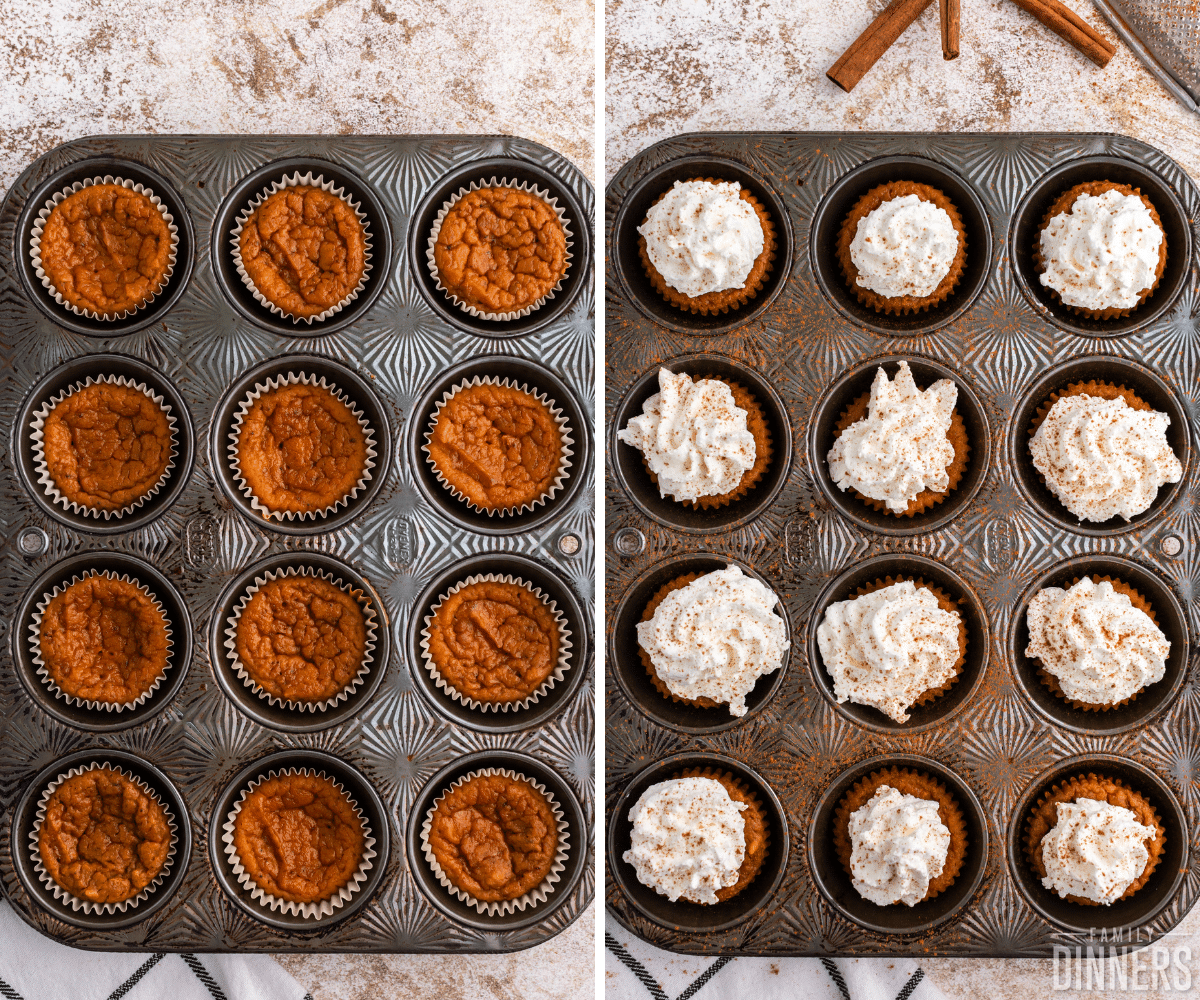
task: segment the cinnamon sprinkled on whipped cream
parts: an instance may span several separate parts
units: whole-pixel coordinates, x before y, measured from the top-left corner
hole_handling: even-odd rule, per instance
[[[888,298],[906,296],[927,297],[932,295],[949,272],[957,254],[959,238],[949,214],[942,208],[913,194],[887,200],[858,221],[855,236],[850,246],[851,258],[858,272],[857,284]]]
[[[942,874],[951,841],[950,830],[939,818],[939,803],[903,793],[884,783],[879,786],[872,798],[849,816],[849,833],[852,845],[851,862],[852,884],[862,897],[880,906],[901,902],[911,908],[926,897],[931,880]]]
[[[1074,895],[1108,906],[1118,899],[1145,870],[1150,855],[1144,841],[1158,838],[1155,828],[1138,823],[1134,811],[1099,800],[1081,797],[1074,802],[1057,803],[1057,823],[1041,840],[1042,859],[1047,873],[1041,884],[1062,897]]]

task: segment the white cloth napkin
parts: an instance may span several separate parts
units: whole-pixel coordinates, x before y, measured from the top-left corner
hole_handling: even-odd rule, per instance
[[[86,952],[54,942],[25,923],[5,901],[0,900],[0,996],[7,1000],[199,1000],[313,1000],[280,965],[267,955],[189,954],[177,955]]]
[[[905,958],[858,959],[800,958],[711,958],[679,955],[650,946],[624,929],[606,914],[605,1000],[745,1000],[794,1000],[800,996],[807,1000],[946,1000],[945,994],[928,981],[916,960]]]

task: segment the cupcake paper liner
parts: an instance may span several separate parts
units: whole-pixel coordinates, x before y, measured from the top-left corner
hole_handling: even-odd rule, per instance
[[[530,183],[497,178],[493,176],[489,181],[483,182],[472,181],[468,187],[462,187],[443,204],[434,221],[427,243],[426,258],[428,268],[438,289],[460,309],[475,318],[492,321],[507,321],[526,317],[554,298],[561,289],[562,284],[570,270],[573,255],[570,250],[573,245],[572,234],[565,212],[548,190],[542,189]],[[498,313],[484,312],[459,299],[442,284],[436,263],[434,250],[446,215],[464,196],[474,191],[500,187],[516,189],[541,199],[556,213],[566,239],[566,256],[563,274],[553,288],[533,304],[514,312]]]
[[[570,665],[570,655],[573,644],[570,639],[571,632],[566,626],[566,619],[553,600],[539,588],[518,577],[490,573],[473,575],[456,584],[440,595],[423,620],[425,626],[421,631],[420,645],[426,669],[438,687],[454,700],[474,710],[506,712],[530,707],[562,680]],[[523,588],[542,600],[554,617],[558,630],[559,642],[557,663],[550,676],[532,693],[519,701],[505,702],[481,702],[459,691],[442,676],[429,651],[430,631],[438,610],[448,598],[468,586],[485,582],[513,585]]]
[[[343,785],[323,772],[314,769],[293,767],[277,771],[272,770],[264,776],[259,776],[244,788],[222,827],[223,852],[239,885],[251,893],[251,899],[270,910],[310,919],[327,917],[346,904],[359,890],[367,879],[377,853],[374,849],[375,840],[366,817],[358,804]],[[287,776],[301,776],[329,780],[336,789],[347,796],[362,826],[364,837],[362,857],[356,870],[348,882],[339,889],[335,895],[327,899],[306,903],[284,900],[269,893],[257,884],[243,866],[234,841],[234,833],[237,817],[248,795],[264,781]]]
[[[569,828],[562,808],[554,797],[541,783],[510,769],[489,768],[471,772],[453,782],[449,788],[436,798],[424,817],[420,830],[421,847],[427,861],[441,885],[454,896],[487,916],[503,915],[542,903],[554,890],[561,877],[569,851]],[[439,863],[429,842],[429,838],[433,817],[439,805],[448,793],[475,778],[487,776],[502,776],[511,780],[526,782],[545,798],[555,818],[557,830],[556,853],[549,872],[541,884],[516,899],[490,902],[479,901],[451,881]]]
[[[121,376],[104,375],[99,377],[88,376],[84,381],[78,381],[53,396],[35,411],[30,425],[36,480],[44,489],[52,504],[59,504],[77,514],[81,513],[97,518],[103,516],[105,520],[123,517],[144,505],[147,500],[158,494],[170,476],[179,453],[177,432],[177,421],[164,397],[155,393],[143,383]],[[44,426],[55,408],[74,393],[94,384],[109,384],[134,389],[144,394],[162,409],[168,422],[171,444],[168,462],[157,483],[144,494],[118,511],[85,506],[64,496],[50,475],[44,451]]]
[[[173,216],[163,202],[149,187],[118,176],[106,175],[78,181],[53,195],[40,210],[31,230],[29,250],[35,274],[59,306],[67,309],[75,315],[102,321],[123,320],[150,305],[161,293],[173,275],[178,253],[179,235]],[[41,240],[47,220],[56,206],[68,197],[87,187],[100,184],[115,184],[147,197],[160,212],[168,228],[172,241],[167,269],[154,293],[139,305],[119,313],[103,314],[80,308],[66,301],[65,297],[55,287],[43,266],[41,255]]]
[[[364,591],[346,585],[342,580],[324,571],[316,571],[310,567],[288,567],[281,571],[268,570],[245,589],[228,622],[224,644],[227,656],[236,675],[256,696],[267,701],[271,705],[294,711],[323,712],[348,699],[365,681],[374,660],[373,651],[375,647],[376,615]],[[267,583],[280,578],[307,576],[321,579],[352,595],[363,610],[366,636],[362,661],[354,678],[337,694],[320,702],[298,701],[281,698],[268,692],[255,681],[237,655],[236,646],[237,629],[242,614],[253,596]]]
[[[425,443],[421,448],[439,483],[457,499],[466,503],[469,509],[486,513],[490,516],[511,516],[532,510],[552,499],[562,487],[570,467],[574,441],[567,418],[557,403],[546,394],[531,388],[526,384],[517,385],[508,378],[501,379],[493,376],[477,376],[464,380],[445,393],[436,404],[424,435]],[[515,508],[488,509],[477,505],[447,480],[433,459],[430,446],[441,411],[458,392],[481,385],[493,385],[516,390],[530,395],[549,409],[560,433],[560,464],[554,481],[544,494]]]
[[[32,831],[29,835],[29,846],[35,872],[39,880],[52,894],[55,899],[67,904],[75,911],[87,914],[106,914],[121,913],[135,908],[158,888],[169,873],[175,858],[178,842],[178,826],[170,810],[157,793],[138,777],[122,768],[109,764],[92,764],[73,767],[50,783],[43,792],[37,804]],[[105,767],[134,782],[157,802],[163,810],[170,830],[171,840],[167,856],[157,877],[135,896],[119,902],[98,904],[75,896],[57,883],[43,865],[38,843],[40,828],[45,819],[48,803],[55,790],[68,779]]]
[[[301,175],[298,171],[273,182],[257,194],[239,214],[234,227],[230,232],[233,259],[237,273],[256,301],[273,314],[290,319],[295,323],[305,322],[310,325],[315,322],[322,322],[339,312],[356,299],[365,286],[372,268],[371,257],[372,240],[367,216],[361,210],[361,202],[354,202],[343,188],[332,181],[326,181],[322,173],[314,177],[311,171]],[[353,210],[363,229],[364,251],[363,273],[355,289],[335,305],[312,317],[298,317],[274,303],[261,293],[245,270],[240,249],[240,236],[252,213],[272,195],[283,189],[299,186],[315,187],[338,198]]]
[[[36,608],[30,628],[30,648],[37,675],[51,693],[68,704],[89,709],[120,713],[126,710],[133,710],[145,703],[159,688],[172,667],[173,642],[170,619],[160,601],[145,585],[126,574],[119,575],[111,571],[106,570],[73,576],[69,583],[55,585],[51,592],[43,595]],[[40,651],[40,627],[47,607],[52,600],[72,585],[97,576],[134,585],[140,591],[148,597],[162,614],[165,624],[168,650],[166,667],[149,688],[133,701],[124,703],[113,703],[82,699],[63,691],[51,676]]]
[[[243,400],[234,416],[229,436],[228,459],[238,488],[248,499],[252,508],[265,518],[312,520],[329,515],[354,499],[372,477],[371,471],[377,463],[374,432],[361,409],[343,392],[324,378],[304,373],[289,372],[286,376],[275,376],[256,384]],[[274,511],[261,502],[241,472],[238,453],[238,441],[243,424],[253,404],[266,393],[285,386],[302,384],[325,389],[352,411],[364,434],[366,455],[363,471],[355,485],[346,495],[319,511]]]

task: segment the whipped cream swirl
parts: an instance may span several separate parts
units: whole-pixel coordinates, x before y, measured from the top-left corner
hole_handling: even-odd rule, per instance
[[[959,641],[961,614],[943,610],[932,592],[907,580],[849,600],[830,604],[816,633],[824,667],[833,679],[836,701],[873,706],[900,724],[910,720],[907,711],[925,691],[945,685],[956,674],[955,665],[961,653]]]
[[[742,187],[739,182],[676,181],[673,188],[648,211],[646,221],[637,230],[645,239],[648,258],[670,287],[692,298],[711,292],[743,288],[754,263],[764,248],[764,232],[760,219],[752,206],[738,195]]]
[[[870,392],[868,415],[841,431],[828,455],[830,475],[841,490],[853,488],[863,496],[884,502],[889,509],[900,514],[922,491],[946,492],[950,486],[947,467],[954,459],[954,448],[947,436],[959,390],[953,381],[941,378],[925,391],[917,388],[907,362],[901,361],[894,381],[889,381],[885,369],[878,368]]]
[[[1041,284],[1054,289],[1066,305],[1096,311],[1112,308],[1129,309],[1139,304],[1141,292],[1154,285],[1164,235],[1140,197],[1110,190],[1098,196],[1081,194],[1067,212],[1054,216],[1040,234],[1040,247],[1045,269],[1040,276]]]
[[[938,802],[906,794],[885,784],[879,786],[872,798],[849,817],[849,833],[852,845],[851,864],[852,884],[862,897],[880,906],[902,902],[910,908],[925,898],[931,880],[942,874],[951,840],[950,830],[939,818]]]
[[[740,813],[748,806],[733,801],[722,784],[714,779],[696,776],[663,781],[647,788],[627,815],[633,825],[630,848],[623,853],[623,860],[634,867],[639,881],[674,901],[681,898],[709,905],[718,903],[717,890],[736,885],[745,856],[744,820]]]
[[[1144,841],[1157,839],[1156,828],[1138,823],[1136,814],[1128,809],[1099,800],[1081,797],[1072,803],[1057,803],[1057,823],[1041,840],[1042,859],[1047,872],[1041,883],[1061,897],[1074,895],[1108,906],[1118,899],[1145,870],[1150,855]]]
[[[718,379],[694,381],[685,373],[675,374],[661,367],[658,374],[659,391],[644,402],[642,414],[631,418],[626,428],[617,431],[617,438],[642,452],[651,471],[657,476],[661,496],[685,502],[733,491],[755,463],[757,450],[752,433],[747,428],[747,412],[736,405],[730,387]]]
[[[1033,463],[1053,494],[1080,520],[1103,522],[1119,514],[1125,521],[1149,509],[1162,485],[1179,481],[1184,469],[1164,436],[1172,420],[1163,412],[1132,409],[1121,397],[1111,400],[1080,394],[1058,398],[1029,442]]]
[[[779,599],[769,588],[734,566],[703,575],[682,588],[668,593],[649,620],[637,625],[638,643],[650,657],[658,677],[673,694],[684,699],[708,698],[719,703],[728,703],[730,714],[741,717],[747,713],[745,699],[761,676],[777,671],[790,644],[781,618],[773,611]]]
[[[851,259],[858,271],[857,284],[888,298],[906,296],[926,297],[932,295],[949,272],[958,251],[959,236],[948,213],[940,207],[913,194],[887,200],[858,221],[855,235],[850,246]]]
[[[1115,591],[1110,581],[1095,582],[1085,576],[1067,591],[1054,586],[1039,591],[1031,601],[1026,614],[1030,640],[1024,654],[1037,659],[1055,677],[1067,699],[1094,705],[1117,703],[1163,678],[1171,644],[1149,615],[1133,605],[1128,595]]]

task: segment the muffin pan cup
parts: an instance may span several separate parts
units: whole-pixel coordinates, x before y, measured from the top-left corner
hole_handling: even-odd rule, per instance
[[[676,953],[739,956],[909,956],[1053,957],[1055,946],[1074,948],[1082,935],[1032,905],[1008,859],[1007,838],[1018,802],[1043,770],[1059,760],[1092,753],[1136,760],[1185,798],[1198,709],[1187,671],[1200,525],[1195,445],[1200,416],[1190,332],[1200,292],[1195,246],[1200,190],[1164,152],[1120,135],[734,132],[681,135],[645,149],[620,169],[606,191],[606,479],[605,483],[606,823],[611,835],[617,801],[647,766],[679,754],[718,753],[755,772],[779,799],[794,845],[779,885],[737,926],[694,925],[659,896],[664,912],[649,913],[610,840],[603,891],[608,912],[632,934]],[[895,764],[908,754],[952,775],[978,803],[959,802],[977,829],[965,899],[948,910],[945,892],[918,914],[853,913],[832,845],[814,835],[818,804],[842,775],[872,760]],[[701,375],[699,359],[714,358],[768,386],[793,444],[781,481],[767,503],[724,521],[658,498],[636,452],[614,437],[653,391],[659,365]],[[1031,300],[1013,229],[1041,213],[1033,198],[1101,172],[1149,191],[1168,229],[1172,261],[1186,271],[1177,289],[1171,270],[1128,328],[1074,332]],[[779,231],[791,233],[796,249],[774,297],[706,329],[640,291],[636,230],[649,200],[677,178],[720,175],[715,164],[732,164],[759,184],[759,200],[784,214]],[[1063,374],[1123,382],[1172,418],[1168,433],[1185,468],[1181,483],[1163,487],[1152,509],[1129,523],[1079,527],[1037,493],[1014,443],[1024,444],[1030,411]],[[760,679],[745,718],[674,704],[653,688],[637,653],[635,626],[650,595],[672,576],[734,563],[765,578],[781,600],[793,643],[783,672]],[[1080,576],[1090,566],[1125,575],[1153,604],[1173,643],[1167,676],[1124,708],[1080,719],[1056,705],[1024,661],[1021,618],[1034,583],[1062,570]],[[871,707],[837,703],[814,636],[827,605],[886,575],[925,579],[963,602],[969,638],[963,675],[901,725]],[[920,386],[951,377],[972,450],[964,477],[943,502],[912,518],[879,513],[829,479],[827,459],[836,420],[883,366],[893,378],[900,359],[907,359]],[[836,260],[837,232],[855,200],[877,184],[907,179],[941,188],[963,216],[968,238],[966,272],[944,306],[900,317],[862,311]],[[1164,900],[1121,946],[1141,948],[1175,929],[1200,895],[1200,882],[1185,879],[1164,884]],[[1182,825],[1182,842],[1200,847],[1200,832]]]
[[[0,882],[17,915],[49,936],[78,948],[132,952],[497,953],[537,946],[568,927],[594,899],[594,541],[594,286],[591,250],[595,195],[584,175],[563,157],[533,142],[505,136],[100,136],[61,145],[28,167],[0,205],[0,273],[12,278],[1,295],[0,408],[6,414],[0,563]],[[527,907],[519,920],[484,923],[445,904],[436,882],[428,894],[403,846],[419,812],[416,800],[439,770],[499,743],[521,763],[483,762],[537,775],[570,814],[572,859],[545,906]],[[68,768],[77,757],[108,760],[149,780],[187,825],[168,880],[126,914],[72,916],[30,874],[26,797]],[[429,238],[425,207],[468,185],[475,175],[522,179],[552,193],[571,221],[573,258],[570,279],[529,321],[481,330],[413,270],[408,248]],[[535,386],[568,412],[575,452],[563,486],[549,503],[491,533],[455,509],[451,494],[419,485],[426,466],[409,435],[429,423],[423,403],[476,373]],[[73,181],[109,174],[142,183],[167,202],[180,234],[175,270],[162,293],[142,311],[99,328],[45,298],[41,284],[23,277],[33,213]],[[315,920],[269,909],[239,883],[220,847],[232,802],[255,776],[292,767],[319,770],[343,784],[367,815],[377,854],[364,882],[344,905]],[[508,572],[550,594],[571,632],[572,652],[563,677],[526,709],[501,714],[500,730],[423,685],[416,651],[424,603],[468,575]],[[351,499],[316,519],[265,519],[238,487],[227,453],[234,414],[256,384],[291,373],[326,380],[361,410],[374,435],[375,466]],[[159,491],[121,518],[84,517],[52,501],[38,481],[29,425],[38,409],[69,386],[106,375],[145,385],[169,404],[176,421],[176,462]],[[373,615],[375,645],[361,682],[321,712],[261,697],[238,676],[225,644],[232,610],[256,579],[294,569],[321,573],[360,594]],[[239,213],[275,180],[311,173],[341,187],[368,218],[373,266],[358,296],[324,322],[296,323],[257,304],[237,273],[229,237]],[[95,712],[57,697],[38,678],[29,639],[38,600],[73,577],[106,570],[138,580],[162,603],[171,625],[172,659],[160,686],[132,710]],[[287,442],[302,466],[305,441]]]

